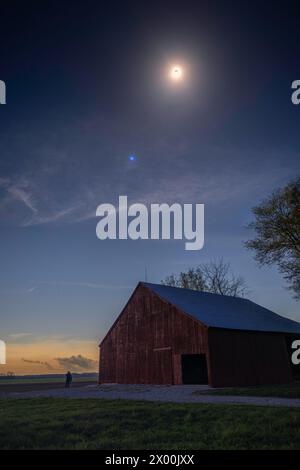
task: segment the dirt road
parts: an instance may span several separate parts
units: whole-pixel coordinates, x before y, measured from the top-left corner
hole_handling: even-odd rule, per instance
[[[13,392],[17,393],[19,392],[42,391],[64,389],[65,384],[62,380],[58,382],[54,382],[26,383],[4,384],[0,384],[0,395]],[[95,385],[95,381],[84,381],[78,382],[74,381],[72,384],[72,389],[77,388],[84,387],[90,385]]]

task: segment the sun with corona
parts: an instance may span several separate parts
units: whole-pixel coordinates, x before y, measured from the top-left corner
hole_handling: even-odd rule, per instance
[[[177,82],[182,80],[184,75],[183,70],[183,68],[179,65],[175,65],[171,67],[170,72],[170,77],[172,81]]]

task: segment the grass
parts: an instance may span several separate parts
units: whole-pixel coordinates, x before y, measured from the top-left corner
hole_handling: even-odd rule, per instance
[[[138,401],[87,399],[37,398],[33,399],[0,399],[0,449],[103,449],[107,450],[130,449],[178,450],[191,449],[300,449],[300,408],[290,408],[225,405],[155,403]]]
[[[209,394],[220,395],[243,396],[273,397],[288,398],[300,398],[300,382],[294,382],[294,383],[282,385],[257,386],[247,387],[242,387],[226,388],[218,390],[200,391],[193,392],[195,394]]]

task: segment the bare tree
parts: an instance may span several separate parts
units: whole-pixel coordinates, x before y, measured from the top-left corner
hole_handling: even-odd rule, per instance
[[[15,377],[15,373],[11,371],[8,371],[6,375],[8,376],[6,377],[14,378]]]
[[[186,288],[194,290],[207,292],[237,297],[243,297],[247,292],[247,287],[245,281],[241,276],[237,276],[232,273],[230,263],[226,263],[223,259],[201,264],[198,267],[189,269],[185,272],[180,272],[177,276],[173,274],[161,281],[162,284],[177,287]]]
[[[248,226],[256,231],[256,238],[250,240],[245,243],[246,247],[255,251],[255,257],[259,264],[263,265],[276,264],[289,284],[289,289],[293,290],[296,298],[300,299],[300,176],[283,188],[276,191],[266,200],[252,209],[256,220]]]

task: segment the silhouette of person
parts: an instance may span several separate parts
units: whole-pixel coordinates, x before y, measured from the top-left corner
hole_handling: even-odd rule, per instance
[[[70,371],[68,371],[66,375],[66,377],[65,388],[69,388],[72,382],[72,375]]]

